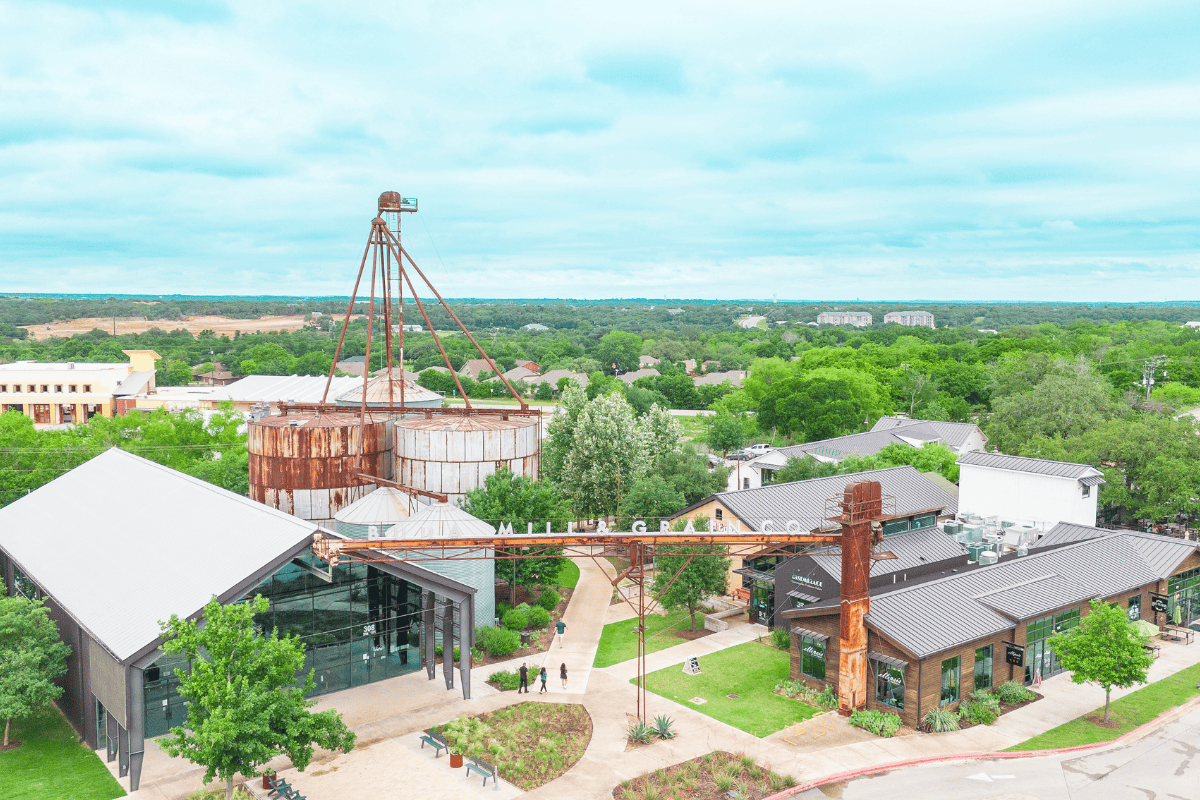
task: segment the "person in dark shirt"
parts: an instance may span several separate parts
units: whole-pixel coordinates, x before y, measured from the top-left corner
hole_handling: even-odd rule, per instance
[[[560,676],[562,684],[562,688],[565,689],[567,688],[567,668],[564,661],[560,666]]]
[[[561,619],[555,623],[555,625],[559,641],[559,647],[562,648],[563,640],[565,636],[566,624]]]
[[[523,689],[525,693],[529,693],[528,680],[528,669],[524,661],[519,668],[520,683],[519,681],[518,693],[521,693]]]

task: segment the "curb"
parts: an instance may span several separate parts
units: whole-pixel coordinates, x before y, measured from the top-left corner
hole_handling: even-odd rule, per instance
[[[1111,747],[1139,737],[1185,713],[1195,706],[1200,706],[1200,698],[1193,698],[1185,703],[1134,729],[1113,740],[1059,748],[1042,750],[981,752],[927,756],[861,768],[806,782],[767,797],[762,800],[781,800],[826,784],[917,765],[950,761],[1014,759],[1059,755]]]

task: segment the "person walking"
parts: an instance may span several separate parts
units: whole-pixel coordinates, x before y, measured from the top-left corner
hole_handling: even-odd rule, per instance
[[[567,681],[568,677],[567,668],[564,661],[560,666],[560,676],[562,684],[562,688],[565,689],[567,688]]]
[[[544,693],[548,693],[547,686],[548,673],[546,668],[542,665],[539,676],[541,683],[539,694]]]
[[[525,663],[523,661],[519,669],[519,682],[518,693],[521,693],[523,689],[525,693],[529,693],[528,680],[528,669]]]
[[[563,640],[565,636],[566,624],[561,619],[555,623],[558,637],[559,639],[559,647],[562,648]]]

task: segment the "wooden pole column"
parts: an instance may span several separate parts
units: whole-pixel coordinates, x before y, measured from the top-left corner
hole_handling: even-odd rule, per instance
[[[843,495],[841,551],[842,565],[839,672],[839,713],[847,717],[853,710],[865,708],[867,698],[867,631],[864,618],[870,611],[869,585],[870,577],[872,536],[871,523],[881,515],[882,504],[881,485],[877,482],[861,482],[847,486]]]

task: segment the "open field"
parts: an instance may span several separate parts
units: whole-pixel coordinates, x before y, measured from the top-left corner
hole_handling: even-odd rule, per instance
[[[169,331],[183,328],[194,336],[205,330],[212,330],[218,335],[233,335],[236,330],[244,333],[286,331],[295,331],[304,327],[305,315],[269,316],[256,319],[238,319],[221,316],[192,316],[180,320],[166,319],[115,319],[117,335],[143,333],[153,328]],[[97,328],[112,334],[114,322],[112,318],[82,318],[39,325],[23,326],[35,340],[43,340],[54,337],[68,337],[89,332]]]

